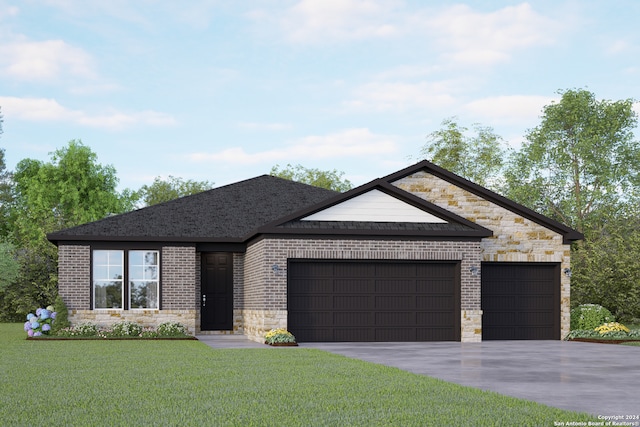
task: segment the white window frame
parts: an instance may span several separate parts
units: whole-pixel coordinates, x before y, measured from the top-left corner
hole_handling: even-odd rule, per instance
[[[101,249],[97,249],[92,251],[92,305],[94,310],[123,310],[125,301],[125,280],[126,270],[123,250]],[[120,282],[121,304],[120,302],[121,307],[96,307],[96,282],[104,283],[107,282]],[[122,275],[120,279],[108,278],[95,278],[95,266],[106,267],[108,272],[110,266],[115,266],[118,264],[111,264],[111,254],[107,255],[107,264],[95,264],[95,256],[96,252],[105,252],[110,253],[119,252],[121,262],[120,265],[122,269]]]
[[[160,251],[158,250],[134,249],[136,250],[128,250],[127,253],[128,262],[127,269],[127,284],[128,308],[131,310],[154,310],[159,309],[160,293]],[[131,285],[137,282],[142,282],[144,283],[155,282],[155,304],[149,307],[133,307],[131,303],[132,288],[134,287]],[[157,264],[147,266],[155,267],[156,271],[156,278],[146,278],[146,272],[144,267],[148,265],[144,262],[144,255],[143,257],[143,265],[131,265],[131,254],[132,252],[155,253],[157,262]],[[131,271],[132,267],[143,267],[143,279],[131,279]]]

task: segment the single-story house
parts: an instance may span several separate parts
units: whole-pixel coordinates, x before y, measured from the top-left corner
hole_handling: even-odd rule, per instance
[[[59,247],[59,291],[68,308],[72,324],[88,321],[107,325],[123,319],[150,326],[169,320],[183,323],[194,334],[237,333],[259,342],[271,328],[285,327],[300,341],[454,341],[473,342],[492,339],[560,339],[569,332],[570,242],[583,238],[581,233],[428,162],[424,161],[341,194],[336,192],[265,175],[50,234],[48,239]]]

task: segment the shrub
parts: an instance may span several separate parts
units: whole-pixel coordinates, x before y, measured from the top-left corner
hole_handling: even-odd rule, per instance
[[[57,332],[56,336],[67,337],[94,337],[98,335],[99,330],[98,326],[92,323],[86,322],[88,323],[82,323],[73,327],[69,327],[61,329]]]
[[[158,336],[167,337],[184,336],[188,335],[185,328],[182,324],[175,322],[165,322],[160,324],[157,328],[157,332]]]
[[[265,338],[265,344],[288,343],[295,343],[296,341],[294,336],[284,328],[278,329],[273,329],[266,333]]]
[[[59,330],[70,327],[70,323],[68,319],[68,310],[61,296],[57,295],[53,305],[54,310],[57,314],[55,321],[52,326],[52,334],[56,335]]]
[[[596,304],[583,304],[571,310],[571,319],[570,324],[572,330],[587,330],[591,329],[592,330],[605,323],[614,322],[615,318],[608,309]]]
[[[110,332],[106,335],[114,337],[136,337],[141,335],[143,328],[139,325],[133,322],[127,321],[122,321],[112,325]]]
[[[38,308],[35,313],[29,313],[26,317],[27,320],[24,325],[24,329],[27,333],[28,337],[38,337],[42,335],[49,335],[52,328],[52,325],[57,316],[53,306],[49,306],[45,308]]]

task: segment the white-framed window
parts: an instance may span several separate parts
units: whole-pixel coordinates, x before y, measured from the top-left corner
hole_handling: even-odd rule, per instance
[[[160,253],[156,250],[117,250],[98,249],[93,250],[92,271],[93,309],[159,309],[160,287]]]
[[[159,251],[137,250],[129,250],[128,278],[129,284],[129,307],[132,309],[153,309],[158,308],[159,282]]]
[[[123,284],[124,270],[124,260],[123,251],[115,250],[93,250],[93,306],[97,309],[119,309],[123,308],[123,296],[124,288]]]

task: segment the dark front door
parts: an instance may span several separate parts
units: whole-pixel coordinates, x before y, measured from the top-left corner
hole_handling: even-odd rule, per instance
[[[201,330],[229,330],[233,329],[233,254],[224,252],[214,253],[202,253],[201,301]]]
[[[482,320],[482,340],[560,340],[560,264],[544,263],[497,263],[482,263],[482,280],[481,301],[483,313]]]
[[[458,262],[430,262],[308,260],[291,260],[288,267],[288,327],[299,342],[337,341],[460,341],[460,283]]]

